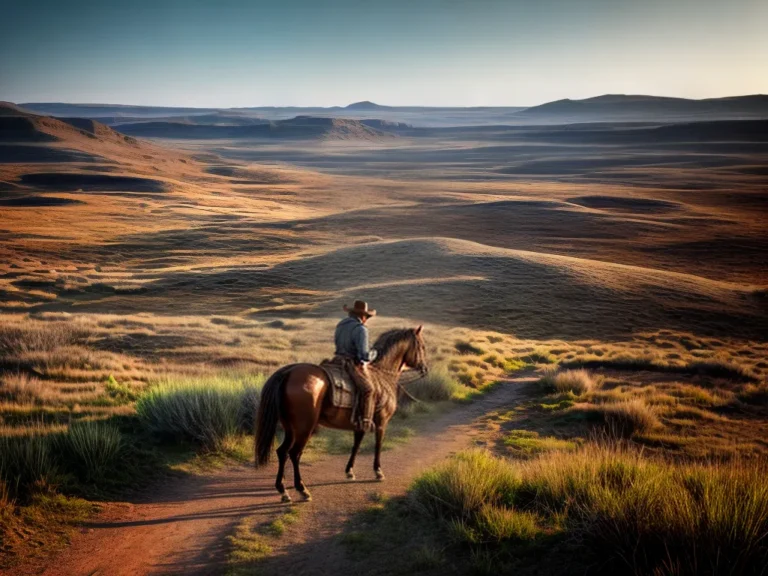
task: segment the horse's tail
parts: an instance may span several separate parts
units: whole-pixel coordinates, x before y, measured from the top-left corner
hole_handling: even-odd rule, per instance
[[[290,365],[278,370],[267,380],[262,389],[257,418],[255,437],[255,462],[257,467],[266,464],[270,461],[273,443],[280,414],[280,400],[283,387]]]

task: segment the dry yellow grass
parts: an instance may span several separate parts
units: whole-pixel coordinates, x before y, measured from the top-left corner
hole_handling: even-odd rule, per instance
[[[60,139],[39,152],[72,150],[96,156],[88,162],[0,163],[0,187],[22,203],[0,206],[0,437],[24,435],[35,425],[57,433],[69,421],[105,419],[134,412],[133,398],[151,382],[176,378],[213,379],[234,367],[261,373],[294,361],[318,361],[332,353],[332,332],[344,302],[364,297],[381,312],[370,325],[374,334],[389,328],[425,323],[430,362],[446,368],[435,381],[418,384],[425,395],[444,394],[444,382],[479,390],[519,369],[559,364],[553,385],[558,395],[537,399],[534,408],[510,416],[509,426],[533,430],[532,417],[543,423],[537,440],[551,448],[568,441],[554,431],[557,417],[566,422],[559,430],[586,433],[579,417],[591,412],[654,452],[700,457],[764,454],[768,418],[765,413],[768,346],[765,336],[765,207],[759,175],[695,165],[696,154],[682,150],[680,167],[615,168],[605,172],[507,177],[475,156],[462,163],[388,164],[387,172],[365,171],[378,162],[359,162],[361,152],[378,160],[380,151],[419,158],[425,149],[407,140],[380,147],[322,147],[284,143],[276,151],[331,159],[340,170],[330,173],[288,164],[264,165],[212,156],[204,143],[179,143],[185,151],[128,139],[102,128],[90,136],[52,119],[37,128]],[[531,520],[487,506],[481,513],[494,540],[511,533],[525,534]],[[758,165],[764,155],[730,151],[719,159]],[[218,151],[250,156],[250,143],[231,143]],[[661,210],[639,210],[626,198],[652,200]],[[453,150],[472,154],[479,142],[455,142]],[[613,208],[594,202],[610,196]],[[344,176],[345,157],[355,172]]]
[[[440,522],[459,543],[472,546],[505,543],[506,547],[491,547],[493,571],[504,570],[504,562],[517,553],[516,544],[533,542],[561,535],[579,543],[580,553],[574,557],[571,547],[567,554],[569,565],[599,559],[608,573],[667,573],[672,565],[675,573],[758,574],[768,557],[765,535],[768,531],[768,495],[763,478],[766,473],[766,462],[738,461],[727,464],[677,464],[645,458],[639,452],[622,445],[589,444],[574,452],[553,452],[529,462],[511,462],[476,451],[462,453],[418,478],[411,489],[414,507]],[[548,546],[549,554],[563,553],[558,547]]]

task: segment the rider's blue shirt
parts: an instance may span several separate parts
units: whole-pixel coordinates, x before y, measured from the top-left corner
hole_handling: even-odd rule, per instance
[[[368,343],[368,329],[358,318],[349,316],[340,321],[337,325],[335,332],[335,337],[336,355],[351,357],[360,362],[371,362],[375,357],[375,351],[369,350]]]

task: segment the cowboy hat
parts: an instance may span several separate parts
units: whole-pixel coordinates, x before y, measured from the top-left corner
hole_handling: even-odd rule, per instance
[[[376,310],[370,309],[369,310],[367,302],[356,300],[351,308],[344,304],[343,309],[348,312],[366,316],[371,317],[376,315]]]

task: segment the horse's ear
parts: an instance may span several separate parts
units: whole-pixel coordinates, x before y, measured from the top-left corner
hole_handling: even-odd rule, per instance
[[[417,335],[421,334],[423,327],[423,325],[419,325],[414,331],[416,335]]]

